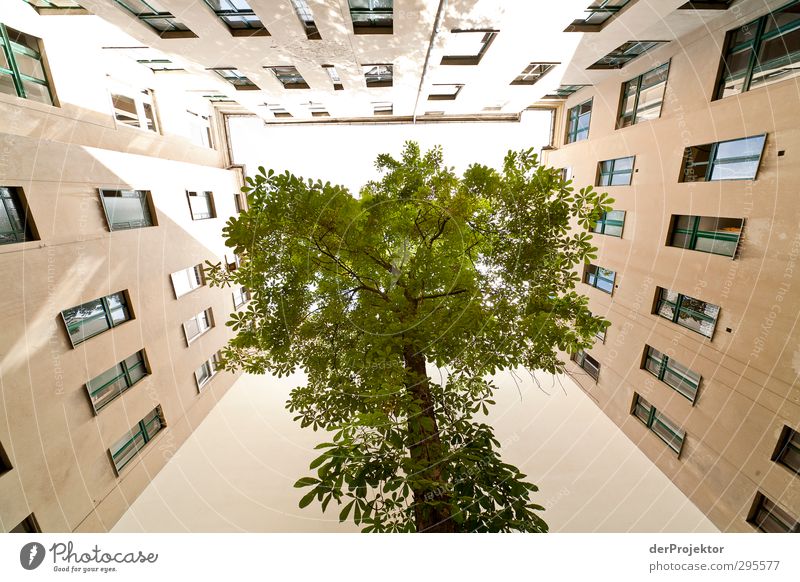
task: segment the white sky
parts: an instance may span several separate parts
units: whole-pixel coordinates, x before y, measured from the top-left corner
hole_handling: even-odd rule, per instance
[[[443,148],[445,163],[461,173],[472,163],[480,163],[499,168],[507,150],[534,147],[537,152],[549,142],[550,114],[542,111],[526,111],[520,123],[463,122],[404,124],[323,124],[265,125],[257,117],[242,117],[229,119],[234,162],[245,164],[249,174],[255,174],[258,165],[281,172],[287,170],[299,176],[346,185],[355,194],[367,180],[377,178],[373,163],[377,155],[385,152],[398,157],[406,140],[416,140],[424,150],[440,144]]]

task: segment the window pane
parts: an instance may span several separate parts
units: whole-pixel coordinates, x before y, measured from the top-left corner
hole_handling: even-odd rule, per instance
[[[137,191],[117,191],[103,190],[101,194],[109,221],[111,230],[120,230],[143,227],[152,225],[145,192]]]
[[[663,355],[659,352],[653,348],[649,348],[647,357],[645,359],[645,369],[647,370],[657,377],[659,378],[663,359]]]
[[[646,424],[648,424],[650,415],[651,407],[647,401],[641,397],[637,397],[636,403],[634,407],[634,415]]]
[[[8,94],[14,96],[18,96],[16,88],[13,77],[9,74],[6,74],[0,71],[0,93]]]
[[[709,180],[754,179],[758,168],[759,160],[749,160],[730,163],[715,163]]]
[[[156,131],[155,117],[152,105],[148,103],[143,103],[144,115],[145,116],[146,128],[151,131]]]
[[[4,244],[20,242],[33,239],[25,221],[25,212],[20,197],[18,188],[8,188],[0,187],[0,244]]]
[[[13,55],[20,73],[36,79],[42,80],[46,79],[43,67],[41,62],[38,58],[17,52]]]
[[[718,145],[715,160],[718,163],[733,158],[752,157],[759,158],[763,149],[765,135],[751,137],[721,142]]]
[[[116,120],[122,123],[131,126],[138,127],[140,126],[135,100],[129,97],[121,95],[112,95],[112,99]]]
[[[47,104],[52,105],[53,103],[48,87],[41,84],[28,81],[23,79],[22,83],[26,98],[30,99],[34,101]]]
[[[629,185],[631,182],[631,177],[632,175],[630,171],[624,172],[617,172],[615,167],[615,171],[611,178],[611,182],[609,185],[613,186],[616,185]]]
[[[653,432],[661,438],[671,448],[677,452],[681,449],[684,437],[684,432],[656,410],[652,426]]]
[[[683,181],[705,181],[707,166],[710,159],[711,151],[713,144],[706,144],[706,145],[690,147],[686,148],[684,155],[686,160],[684,172]]]
[[[95,409],[98,410],[107,404],[126,389],[127,385],[121,365],[118,364],[95,378],[87,382],[87,387]]]
[[[172,283],[177,298],[202,285],[202,265],[197,266],[185,269],[171,274]]]
[[[635,104],[638,80],[638,78],[624,84],[622,102],[618,127],[625,127],[633,124],[635,112]]]
[[[741,231],[742,219],[707,217],[700,217],[696,244],[695,249],[701,251],[713,253],[728,256],[734,256]]]
[[[133,385],[148,374],[141,352],[136,353],[125,360],[125,364],[127,367],[128,374],[130,381],[130,385]]]
[[[107,297],[111,317],[113,325],[116,325],[129,319],[127,306],[124,295],[123,293],[117,293]]]
[[[62,312],[72,343],[76,345],[110,328],[106,315],[102,299],[97,299],[72,308],[67,309]]]
[[[694,372],[672,359],[671,358],[665,371],[663,381],[670,386],[682,394],[694,400],[700,380],[700,375]]]

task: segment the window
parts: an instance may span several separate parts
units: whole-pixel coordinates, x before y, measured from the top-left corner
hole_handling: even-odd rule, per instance
[[[784,426],[773,455],[772,460],[783,465],[800,476],[800,432],[794,430],[788,426]]]
[[[595,233],[621,238],[623,230],[625,218],[625,211],[617,210],[613,210],[608,212],[604,212],[601,217],[595,224],[592,230]]]
[[[559,63],[530,63],[511,83],[511,85],[533,85],[546,74],[555,67]]]
[[[0,245],[29,241],[39,239],[34,233],[33,222],[29,215],[21,189],[14,187],[0,187]]]
[[[219,366],[220,358],[218,353],[215,353],[199,367],[194,372],[198,390],[202,390],[209,381],[216,375],[219,370]]]
[[[62,13],[70,11],[77,11],[81,13],[85,13],[85,10],[74,0],[23,0],[27,3],[34,7],[39,13],[44,15],[49,14]]]
[[[89,339],[123,323],[133,318],[130,312],[125,290],[65,310],[61,312],[65,324],[73,347]]]
[[[234,309],[238,309],[248,302],[251,298],[250,291],[246,287],[242,286],[234,290],[232,295],[233,299]]]
[[[316,25],[310,8],[306,0],[291,0],[295,12],[304,28],[306,35],[309,40],[316,40],[321,39],[318,29]]]
[[[247,1],[243,0],[203,0],[214,12],[227,27],[233,36],[265,36],[269,34],[264,26]]]
[[[379,64],[375,65],[363,65],[362,67],[366,82],[367,88],[380,87],[391,87],[393,83],[393,65],[389,64]]]
[[[558,99],[560,100],[568,98],[571,95],[589,85],[561,85],[551,93],[544,96],[544,99]]]
[[[40,39],[7,27],[0,22],[0,93],[16,96],[51,105],[55,105],[48,75],[45,71]]]
[[[152,93],[144,89],[133,97],[128,95],[112,93],[112,101],[115,119],[118,122],[125,125],[155,132],[158,132]]]
[[[617,129],[629,126],[647,120],[656,119],[660,117],[669,69],[669,63],[665,63],[623,84],[617,123]]]
[[[247,204],[246,195],[242,192],[234,193],[234,199],[236,211],[238,213],[244,212],[247,208]]]
[[[433,84],[431,91],[428,96],[428,100],[455,100],[464,85],[461,84]]]
[[[11,462],[2,445],[0,442],[0,476],[13,468]]]
[[[213,317],[211,308],[208,308],[183,323],[183,327],[187,345],[192,343],[196,338],[204,334],[214,326]]]
[[[202,264],[198,264],[193,267],[188,268],[175,272],[170,275],[176,299],[204,285],[205,284],[204,275]]]
[[[701,379],[700,375],[666,355],[649,346],[645,346],[645,356],[643,368],[657,378],[694,403],[697,397],[697,393]]]
[[[373,115],[393,115],[393,103],[389,102],[373,102]]]
[[[623,67],[633,60],[656,47],[670,41],[628,41],[587,68],[590,69],[618,69]]]
[[[718,306],[666,289],[658,287],[655,314],[660,316],[709,338],[713,336],[720,309]]]
[[[393,31],[393,0],[349,0],[349,8],[354,30],[354,34],[391,34]]]
[[[41,533],[41,530],[35,517],[33,513],[29,514],[25,519],[12,529],[8,533]]]
[[[259,87],[247,77],[235,68],[224,67],[211,69],[218,75],[233,85],[236,90],[259,90]]]
[[[597,186],[607,186],[630,185],[631,183],[635,156],[602,161],[598,165]]]
[[[313,117],[329,117],[330,115],[328,111],[326,110],[324,105],[320,103],[310,102],[308,104],[308,108],[310,112]]]
[[[224,256],[224,261],[227,272],[233,272],[237,270],[241,265],[241,261],[239,256],[235,253],[230,252],[226,252]]]
[[[204,95],[203,97],[207,99],[213,103],[233,103],[236,101],[226,95],[216,94],[210,95]]]
[[[672,215],[668,246],[682,248],[731,257],[735,257],[743,226],[743,219],[693,216],[679,215]]]
[[[616,274],[614,271],[593,265],[590,264],[585,267],[583,281],[589,285],[609,294],[613,292]]]
[[[89,381],[86,385],[95,413],[99,412],[102,408],[149,374],[145,360],[144,351],[141,350]]]
[[[680,6],[679,9],[684,9],[688,10],[692,9],[697,10],[725,10],[729,8],[733,0],[692,0]]]
[[[309,86],[297,69],[293,66],[278,66],[274,67],[265,67],[272,71],[277,80],[280,81],[285,89],[308,89]]]
[[[334,90],[343,90],[342,82],[337,70],[334,65],[322,65],[328,75],[333,85]]]
[[[637,418],[673,450],[679,455],[682,449],[686,434],[685,431],[678,427],[642,397],[634,392],[632,414]]]
[[[739,139],[688,147],[684,150],[681,182],[698,182],[706,181],[755,179],[766,139],[766,134]]]
[[[203,147],[212,148],[213,144],[211,136],[211,122],[209,116],[198,114],[187,110],[188,118],[189,132],[191,140],[197,145]]]
[[[137,453],[165,427],[162,411],[159,405],[146,415],[143,419],[110,448],[110,455],[117,474],[135,457]]]
[[[800,2],[793,2],[741,27],[728,32],[719,75],[720,79],[716,91],[716,98],[723,98],[792,78],[800,74],[798,66],[800,62]]]
[[[150,193],[146,191],[132,190],[108,190],[102,189],[100,194],[110,231],[124,230],[147,227],[155,225],[151,215],[149,199]]]
[[[269,108],[275,118],[281,118],[292,117],[292,114],[288,111],[282,106],[278,104],[264,104]]]
[[[607,332],[607,328],[605,328],[595,333],[595,338],[598,339],[601,343],[605,343],[606,339]]]
[[[569,109],[567,116],[567,125],[566,142],[567,144],[587,139],[588,138],[591,115],[592,105],[593,100],[591,99]]]
[[[747,520],[751,524],[764,533],[800,533],[800,522],[770,500],[763,493],[757,492],[755,499]]]
[[[191,214],[193,220],[202,220],[216,218],[216,214],[213,199],[213,193],[209,191],[187,191],[187,197]]]
[[[452,30],[445,47],[445,54],[441,61],[441,65],[478,65],[491,44],[497,35],[497,31],[493,30]]]
[[[167,11],[155,0],[113,0],[119,5],[151,28],[163,38],[193,38],[197,36],[192,32],[182,23],[175,18],[171,13]]]
[[[602,26],[629,2],[629,0],[597,0],[590,5],[585,11],[586,15],[583,18],[574,20],[572,24],[564,32],[595,32],[601,30]]]
[[[591,377],[596,381],[599,379],[600,363],[582,350],[579,350],[571,356],[571,359],[585,371]]]
[[[150,68],[153,72],[176,71],[184,71],[185,69],[175,64],[170,59],[137,59],[137,63]]]

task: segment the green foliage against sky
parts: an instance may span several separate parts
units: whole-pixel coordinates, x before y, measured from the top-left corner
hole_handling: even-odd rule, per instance
[[[254,298],[228,322],[238,334],[224,353],[227,366],[255,373],[287,374],[302,368],[309,380],[292,391],[286,407],[303,426],[327,431],[311,468],[316,476],[300,478],[296,486],[308,488],[299,505],[336,503],[342,520],[351,518],[367,531],[548,531],[533,497],[537,489],[513,466],[502,462],[492,428],[481,420],[493,403],[491,374],[518,366],[555,373],[564,369],[557,352],[589,347],[595,334],[607,324],[589,313],[586,298],[575,292],[575,267],[595,255],[587,228],[612,201],[588,187],[576,192],[557,170],[540,166],[531,150],[508,153],[501,171],[473,164],[460,178],[444,165],[440,148],[423,153],[410,141],[399,159],[383,154],[375,162],[381,178],[365,185],[357,197],[342,187],[263,169],[247,180],[248,208],[225,226],[226,243],[241,257],[241,266],[233,273],[211,268],[209,278],[215,283],[245,285]],[[446,370],[443,381],[434,383],[428,373],[433,366]]]

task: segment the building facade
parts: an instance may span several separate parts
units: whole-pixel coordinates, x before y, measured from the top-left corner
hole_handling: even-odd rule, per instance
[[[0,270],[3,290],[0,307],[5,322],[0,338],[0,528],[4,531],[105,531],[111,527],[235,380],[235,375],[215,369],[215,354],[232,335],[224,324],[232,310],[246,301],[246,291],[210,287],[204,282],[202,264],[226,259],[220,227],[236,212],[242,173],[227,168],[219,118],[209,100],[176,87],[169,76],[158,76],[146,65],[102,48],[105,38],[94,17],[37,14],[29,5],[15,0],[0,8]]]

